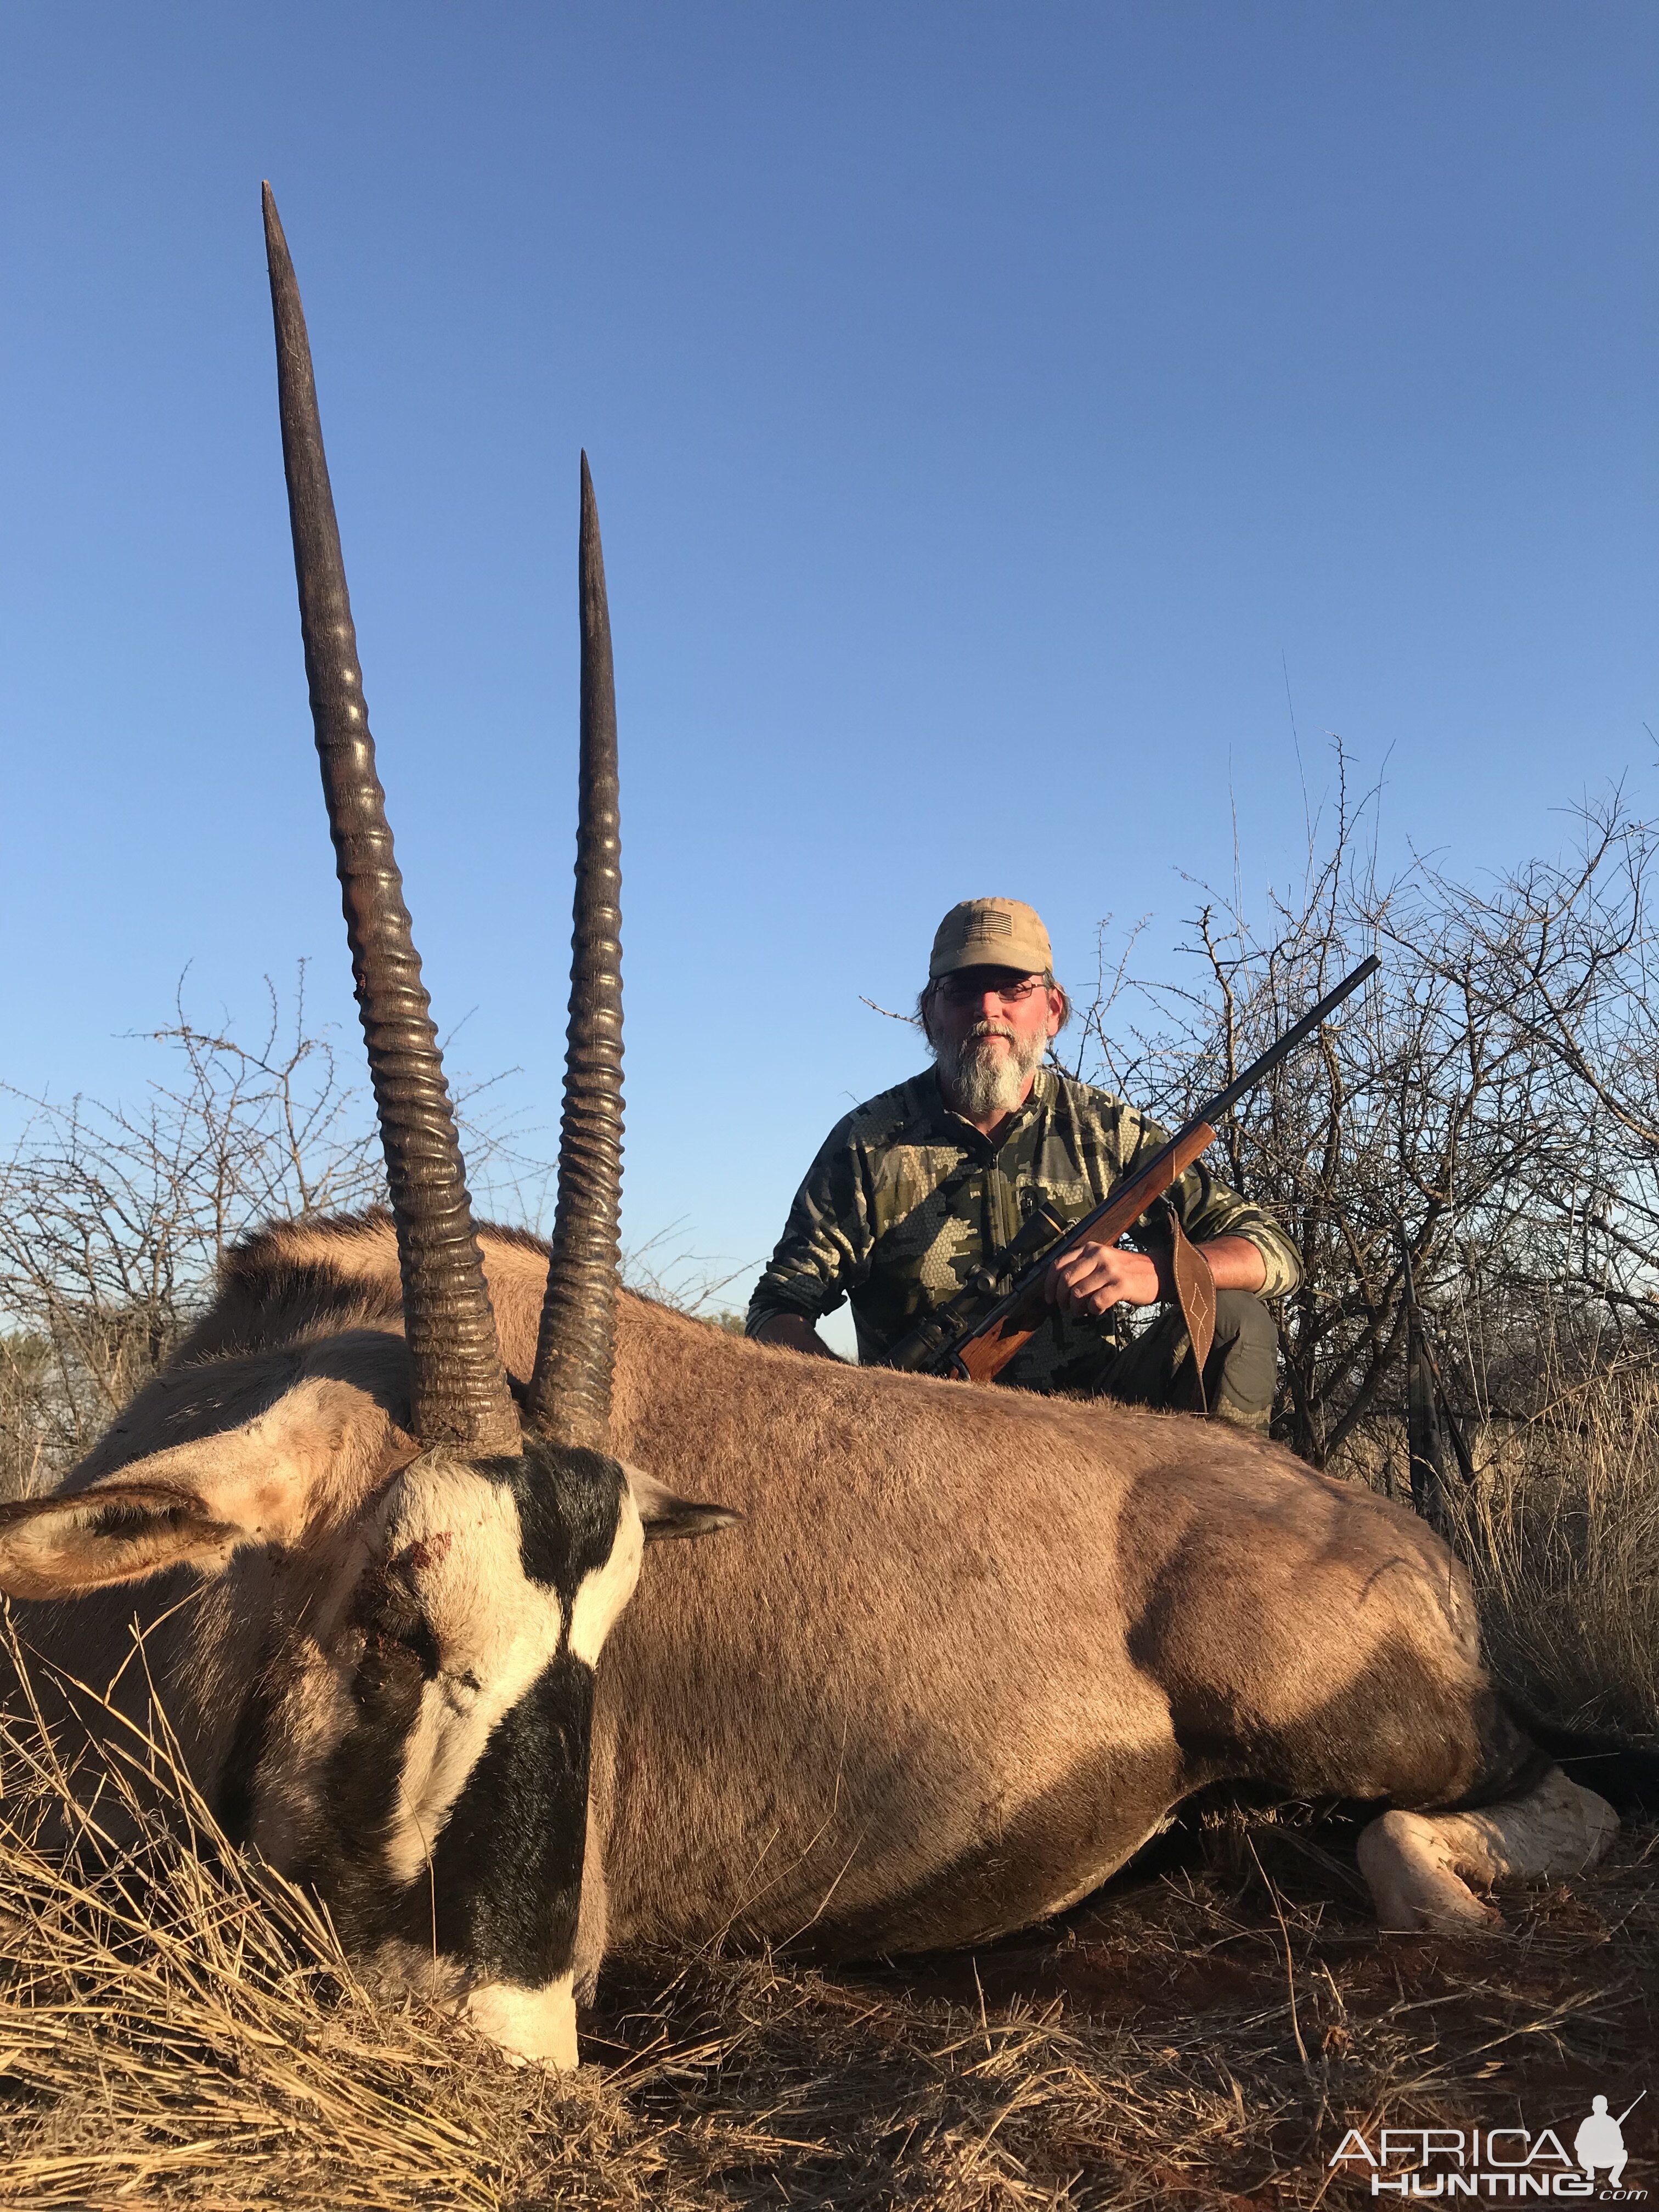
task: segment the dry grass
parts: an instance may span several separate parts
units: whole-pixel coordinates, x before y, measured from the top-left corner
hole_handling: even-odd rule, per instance
[[[66,1771],[62,1747],[36,1713],[0,1724],[4,1820],[0,1833],[0,2063],[9,2118],[0,2202],[46,2207],[127,2200],[149,2193],[182,2202],[251,2203],[318,2192],[341,2207],[427,2202],[484,2207],[496,2203],[484,2144],[469,2121],[474,2055],[435,2021],[377,2005],[353,1973],[313,1901],[266,1869],[228,1848],[164,1741],[141,1736],[111,1715],[109,1741]]]
[[[1659,1738],[1659,1368],[1645,1364],[1567,1376],[1547,1357],[1537,1381],[1538,1410],[1527,1419],[1474,1427],[1469,1437],[1477,1481],[1466,1488],[1453,1467],[1447,1481],[1445,1534],[1470,1569],[1479,1599],[1486,1653],[1495,1669],[1535,1711],[1573,1726],[1613,1729],[1638,1740]],[[1407,1498],[1402,1421],[1392,1420],[1358,1434],[1332,1471]]]
[[[1488,2124],[1516,2115],[1581,2118],[1594,2088],[1636,2094],[1659,2011],[1659,1904],[1652,1867],[1632,1839],[1619,1864],[1582,1893],[1521,1900],[1510,1935],[1489,1946],[1377,1941],[1368,1911],[1322,1842],[1293,1826],[1231,1825],[1185,1838],[1172,1865],[1113,1887],[1055,1929],[968,1957],[833,1975],[769,1963],[701,1962],[659,1992],[641,1977],[632,2003],[615,1990],[589,2047],[641,2052],[653,2070],[620,2076],[636,2128],[647,2128],[662,2175],[636,2199],[589,2184],[579,2203],[813,2206],[994,2208],[1310,2203],[1321,2198],[1331,2156],[1348,2124]],[[575,2192],[562,2170],[548,2201]]]
[[[1629,1833],[1612,1865],[1580,1886],[1512,1900],[1510,1932],[1489,1944],[1377,1939],[1340,1827],[1214,1814],[1193,1819],[1129,1876],[1054,1927],[968,1955],[852,1970],[714,1955],[615,1970],[584,2030],[590,2064],[568,2082],[514,2069],[444,2019],[408,2003],[377,2007],[305,1896],[227,1848],[161,1747],[131,1740],[107,1761],[99,1821],[68,1854],[46,1844],[69,1783],[38,1729],[19,1726],[3,1738],[5,1850],[0,1865],[7,1978],[0,1999],[0,2203],[28,2205],[623,2207],[690,2212],[733,2206],[995,2208],[1317,2203],[1328,2186],[1326,2162],[1347,2124],[1577,2120],[1596,2088],[1629,2102],[1659,2031],[1659,1852]]]
[[[1476,1436],[1477,1484],[1454,1497],[1453,1540],[1474,1571],[1489,1652],[1498,1670],[1552,1717],[1644,1735],[1659,1727],[1659,1372],[1646,1367],[1595,1373],[1552,1395],[1545,1411],[1506,1437]]]

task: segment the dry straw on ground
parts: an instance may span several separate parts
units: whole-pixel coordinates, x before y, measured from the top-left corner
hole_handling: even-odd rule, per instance
[[[82,1749],[76,1774],[37,1712],[0,1728],[4,1794],[0,1899],[5,1979],[0,2006],[0,2066],[9,2097],[8,2159],[0,2172],[0,2202],[70,2206],[143,2195],[252,2203],[255,2172],[263,2194],[290,2196],[327,2166],[331,2202],[343,2206],[439,2201],[483,2207],[495,2203],[478,2137],[467,2119],[471,2054],[427,2021],[378,2008],[356,1978],[313,1901],[264,1868],[227,1847],[164,1741],[139,1737],[111,1716],[107,1746]]]
[[[1149,1863],[1055,1927],[970,1955],[832,1972],[778,1959],[661,1960],[612,1971],[585,2032],[589,2064],[569,2082],[514,2069],[453,2024],[411,2005],[377,2006],[306,1897],[226,1847],[162,1745],[128,1737],[105,1762],[97,1822],[66,1856],[49,1841],[70,1798],[58,1750],[27,1723],[0,1741],[5,1828],[0,1879],[7,1978],[0,2000],[0,2203],[25,2205],[623,2207],[695,2212],[730,2205],[981,2208],[1341,2203],[1352,2191],[1326,2164],[1348,2124],[1577,2123],[1596,2089],[1628,2103],[1659,2036],[1659,1855],[1635,1832],[1593,1880],[1512,1902],[1510,1932],[1480,1946],[1377,1938],[1340,1829],[1212,1812],[1164,1840]]]

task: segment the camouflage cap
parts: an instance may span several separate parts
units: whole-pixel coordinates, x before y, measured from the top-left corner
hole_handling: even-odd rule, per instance
[[[1027,974],[1052,972],[1052,951],[1047,930],[1033,908],[1019,901],[998,897],[983,897],[961,902],[947,913],[936,933],[929,967],[929,981],[963,969],[982,966],[1005,967]]]

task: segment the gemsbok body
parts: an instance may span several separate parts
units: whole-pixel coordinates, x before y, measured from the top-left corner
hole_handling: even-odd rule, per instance
[[[1613,1808],[1556,1766],[1489,1681],[1464,1572],[1425,1523],[1363,1488],[1325,1478],[1273,1445],[1201,1420],[836,1365],[763,1348],[617,1291],[621,1019],[615,717],[598,518],[584,460],[580,564],[583,658],[575,935],[558,1209],[551,1243],[475,1224],[369,738],[297,288],[266,196],[283,437],[313,712],[388,1170],[388,1213],[270,1226],[231,1255],[213,1310],[55,1495],[0,1509],[0,1577],[54,1716],[81,1710],[70,1679],[101,1689],[142,1728],[157,1692],[193,1776],[228,1833],[319,1892],[348,1944],[390,1977],[435,1990],[510,2050],[562,2066],[575,2062],[574,2002],[610,1951],[727,1935],[852,1956],[969,1943],[1039,1920],[1086,1895],[1204,1785],[1224,1782],[1375,1807],[1358,1852],[1384,1928],[1486,1923],[1479,1887],[1579,1871],[1617,1829]],[[641,1574],[645,1538],[724,1531],[708,1543],[656,1547]]]

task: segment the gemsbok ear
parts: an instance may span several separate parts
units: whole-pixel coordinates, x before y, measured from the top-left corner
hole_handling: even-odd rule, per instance
[[[203,1498],[191,1492],[162,1483],[112,1482],[70,1496],[27,1499],[0,1505],[0,1594],[20,1599],[60,1599],[145,1578],[183,1563],[213,1569],[224,1565],[244,1530],[213,1517]]]
[[[712,1534],[744,1520],[744,1514],[734,1508],[690,1500],[672,1492],[641,1470],[629,1464],[625,1469],[647,1542],[674,1539],[688,1539]]]

